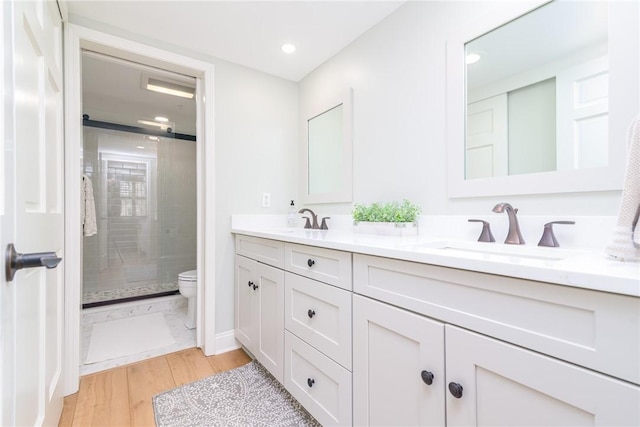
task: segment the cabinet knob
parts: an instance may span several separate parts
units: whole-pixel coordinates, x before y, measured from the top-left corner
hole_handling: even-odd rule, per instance
[[[259,289],[258,288],[259,286],[255,284],[252,283],[253,290]]]
[[[308,378],[307,381],[308,386],[311,388],[315,382],[315,380],[311,378]]]
[[[248,286],[250,289],[253,285],[254,287],[254,283],[251,281],[248,282]]]
[[[314,310],[310,309],[309,309],[307,313],[307,314],[309,318],[313,318],[315,315],[316,314]]]
[[[308,267],[312,267],[315,263],[316,262],[312,259],[308,259],[307,263]]]
[[[461,398],[463,394],[463,386],[458,383],[450,382],[448,386],[450,393],[456,398]]]
[[[431,372],[424,370],[422,371],[421,372],[421,377],[424,383],[428,385],[432,385],[434,377],[434,374]]]

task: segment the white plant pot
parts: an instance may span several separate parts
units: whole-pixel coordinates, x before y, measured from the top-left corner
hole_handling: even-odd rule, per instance
[[[418,235],[418,222],[402,223],[380,222],[360,222],[354,222],[354,232],[357,233],[382,235],[395,236],[414,236]]]

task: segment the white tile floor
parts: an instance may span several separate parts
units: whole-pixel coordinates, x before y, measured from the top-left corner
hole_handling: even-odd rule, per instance
[[[195,347],[196,343],[196,329],[189,330],[183,325],[187,310],[187,299],[179,294],[174,296],[162,297],[146,300],[82,310],[82,326],[81,345],[82,349],[80,374],[84,375],[124,365],[149,358],[154,357],[188,348]],[[142,353],[130,355],[102,362],[84,365],[87,356],[93,324],[127,317],[147,314],[161,311],[165,316],[166,322],[176,342],[174,345]]]

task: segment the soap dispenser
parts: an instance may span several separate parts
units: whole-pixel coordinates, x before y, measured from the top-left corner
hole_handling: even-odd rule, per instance
[[[296,227],[298,222],[298,214],[297,210],[295,206],[294,200],[291,200],[287,221],[289,227]]]

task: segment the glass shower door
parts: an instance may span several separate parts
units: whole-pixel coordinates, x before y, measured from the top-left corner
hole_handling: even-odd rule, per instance
[[[178,273],[196,268],[196,153],[194,141],[84,126],[84,171],[86,179],[90,179],[93,187],[98,233],[84,238],[83,277],[83,308],[176,293]]]

